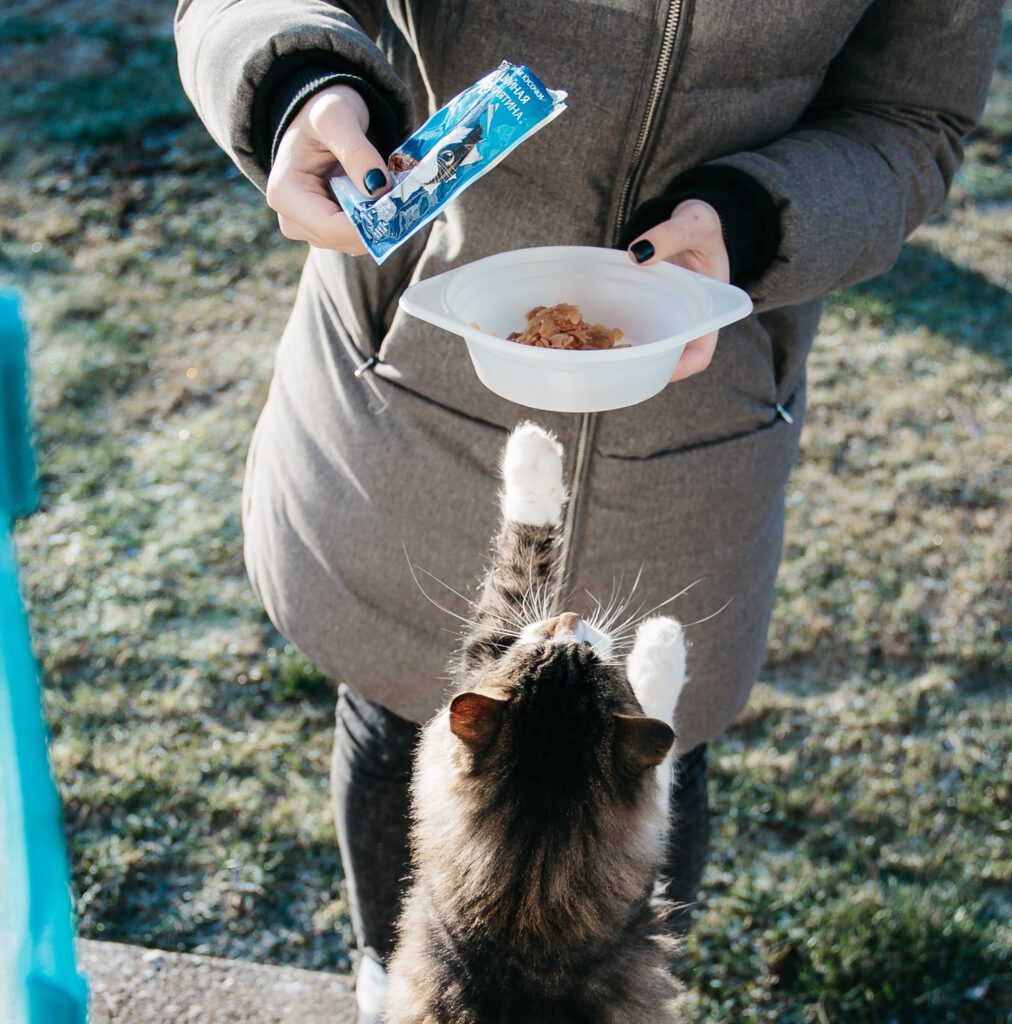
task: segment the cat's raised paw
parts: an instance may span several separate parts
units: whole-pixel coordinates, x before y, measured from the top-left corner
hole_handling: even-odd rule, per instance
[[[533,525],[557,525],[561,520],[566,494],[563,482],[563,449],[555,437],[535,423],[525,422],[514,429],[505,448],[502,461],[502,474],[505,485],[502,498],[503,515],[508,521]]]
[[[637,630],[635,642],[627,663],[627,671],[630,682],[646,713],[671,723],[678,697],[685,683],[686,649],[683,630],[677,620],[666,616],[658,616],[643,622]]]

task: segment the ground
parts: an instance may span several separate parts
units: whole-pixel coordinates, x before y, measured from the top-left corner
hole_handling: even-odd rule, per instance
[[[268,625],[244,578],[238,515],[242,462],[305,251],[282,238],[260,195],[232,169],[197,123],[176,82],[169,5],[13,0],[0,15],[0,282],[21,290],[31,327],[42,507],[16,531],[46,692],[53,761],[64,800],[80,929],[84,936],[318,969],[347,970],[350,936],[326,797],[333,686]],[[1005,46],[986,115],[944,211],[912,237],[891,274],[831,298],[810,365],[809,411],[801,460],[790,482],[788,538],[765,668],[753,701],[736,728],[711,748],[715,836],[702,913],[682,967],[700,1022],[1003,1022],[1012,1008],[1009,789],[1009,440],[1012,28],[1006,14]]]
[[[352,1024],[356,1015],[355,997],[348,976],[171,952],[122,944],[81,939],[78,944],[78,966],[88,976],[90,996],[89,1024]]]

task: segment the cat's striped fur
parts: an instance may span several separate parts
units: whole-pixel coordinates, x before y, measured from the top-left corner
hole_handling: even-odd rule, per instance
[[[622,665],[611,660],[593,635],[581,638],[576,615],[548,617],[539,596],[549,593],[563,503],[560,448],[541,429],[527,423],[514,432],[504,458],[504,519],[489,571],[456,667],[458,694],[424,729],[414,776],[413,880],[399,927],[401,940],[390,967],[387,1024],[634,1024],[675,1022],[678,987],[671,972],[676,947],[653,891],[666,832],[657,774],[670,770],[671,713],[682,679],[670,680],[666,723],[646,716]],[[652,644],[682,645],[680,630],[671,620],[654,620]],[[658,661],[645,641],[640,663]]]

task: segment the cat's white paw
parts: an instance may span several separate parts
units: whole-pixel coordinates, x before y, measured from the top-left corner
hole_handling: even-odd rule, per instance
[[[563,449],[555,437],[535,423],[525,421],[513,430],[505,448],[502,461],[502,474],[505,486],[502,497],[502,512],[507,521],[535,525],[556,525],[561,522],[562,511],[566,496],[563,480]]]
[[[685,681],[686,659],[686,646],[681,625],[672,617],[660,616],[644,621],[638,628],[634,645],[627,662],[627,672],[630,683],[646,714],[669,723],[673,722],[674,710]]]

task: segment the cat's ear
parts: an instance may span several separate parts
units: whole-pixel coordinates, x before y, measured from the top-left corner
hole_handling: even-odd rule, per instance
[[[478,692],[469,691],[458,695],[451,701],[449,716],[451,731],[469,747],[474,750],[485,748],[490,743],[498,729],[506,700]]]
[[[661,764],[668,754],[675,740],[675,733],[671,726],[658,719],[643,716],[615,713],[613,716],[616,729],[616,752],[624,766],[634,773],[638,774]]]

